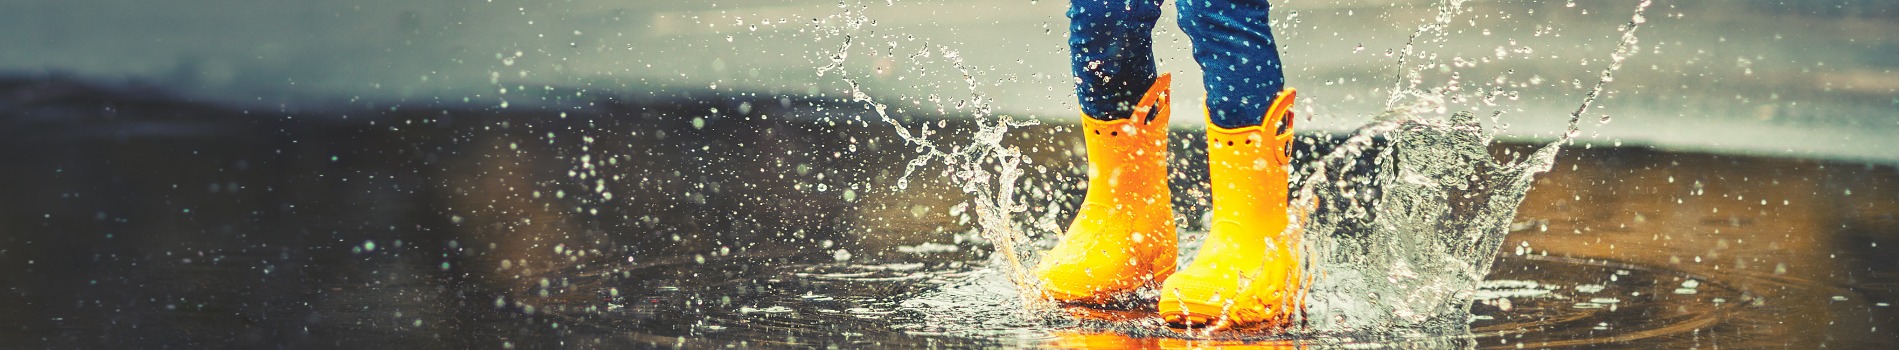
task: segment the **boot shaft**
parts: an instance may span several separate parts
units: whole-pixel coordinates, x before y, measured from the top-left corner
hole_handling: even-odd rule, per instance
[[[1213,217],[1217,225],[1222,221],[1229,221],[1250,228],[1282,228],[1287,226],[1288,189],[1293,133],[1291,107],[1296,93],[1290,89],[1279,94],[1271,105],[1263,125],[1227,129],[1210,124],[1207,133]],[[1278,236],[1281,232],[1262,232],[1262,234]]]
[[[1089,181],[1088,196],[1092,198],[1113,198],[1112,202],[1138,201],[1156,201],[1165,205],[1171,200],[1166,186],[1168,152],[1167,145],[1169,120],[1171,113],[1169,90],[1170,75],[1162,75],[1144,96],[1128,118],[1101,120],[1083,114],[1082,130],[1087,148]]]

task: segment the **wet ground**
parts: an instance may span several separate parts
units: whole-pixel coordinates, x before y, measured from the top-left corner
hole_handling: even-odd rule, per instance
[[[1346,333],[1291,340],[1262,335],[1188,340],[1157,325],[1140,310],[1071,310],[1025,315],[959,203],[965,198],[936,168],[925,168],[901,192],[893,186],[913,152],[856,104],[791,96],[694,94],[616,96],[574,92],[562,108],[507,112],[456,106],[351,106],[334,113],[296,113],[230,108],[167,97],[162,91],[47,77],[0,80],[0,222],[0,347],[233,346],[474,348],[636,346],[1127,346],[1403,344],[1487,348],[1591,346],[1665,348],[1884,348],[1896,346],[1896,172],[1892,165],[1664,152],[1641,148],[1571,147],[1529,193],[1467,326],[1431,330]],[[1008,141],[1033,157],[1029,176],[1044,185],[1024,197],[1079,202],[1079,141],[1069,124],[1013,130]],[[1206,210],[1204,177],[1185,171],[1173,180],[1188,242],[1202,229],[1191,218]],[[968,138],[968,123],[913,112],[899,117],[914,130],[928,124],[942,141]],[[1175,168],[1195,169],[1200,132],[1178,129]]]

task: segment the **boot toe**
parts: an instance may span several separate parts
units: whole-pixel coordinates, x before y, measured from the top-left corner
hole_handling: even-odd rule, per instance
[[[1257,290],[1239,291],[1240,286],[1225,279],[1206,276],[1182,276],[1169,280],[1163,287],[1156,307],[1164,320],[1172,326],[1181,327],[1246,328],[1263,326],[1276,327],[1286,322],[1281,322],[1291,310],[1280,297],[1285,293],[1282,289],[1269,286]]]
[[[1069,303],[1092,302],[1103,300],[1109,293],[1096,283],[1096,279],[1081,271],[1064,271],[1069,269],[1049,269],[1039,274],[1042,293],[1045,297],[1058,302]]]
[[[1172,325],[1194,327],[1202,327],[1224,321],[1235,321],[1223,318],[1223,310],[1230,308],[1234,296],[1237,292],[1235,286],[1223,286],[1218,283],[1206,283],[1187,276],[1177,276],[1166,283],[1160,293],[1157,309],[1166,321]]]
[[[1120,268],[1116,265],[1102,261],[1098,258],[1059,262],[1039,267],[1037,271],[1037,276],[1044,297],[1062,303],[1102,303],[1131,292],[1140,285],[1139,277],[1130,269]]]

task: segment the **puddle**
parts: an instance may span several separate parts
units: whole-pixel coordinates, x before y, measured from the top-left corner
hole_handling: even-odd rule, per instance
[[[1311,334],[1293,340],[1267,333],[1191,338],[1163,329],[1139,305],[1120,310],[1027,310],[972,220],[953,212],[965,193],[939,179],[915,178],[909,191],[840,193],[854,184],[890,185],[901,172],[906,149],[895,147],[888,127],[826,123],[813,106],[715,96],[661,103],[609,105],[605,112],[525,114],[411,112],[369,122],[301,121],[231,123],[253,115],[215,108],[155,129],[115,124],[46,124],[3,138],[8,148],[50,151],[6,154],[5,183],[10,194],[54,204],[5,209],[0,246],[8,309],[0,312],[0,345],[196,343],[411,347],[808,345],[926,347],[1201,344],[1299,342],[1327,347],[1393,344],[1480,347],[1648,346],[1665,347],[1885,346],[1893,333],[1894,171],[1889,167],[1793,159],[1750,158],[1605,147],[1568,150],[1525,196],[1491,272],[1471,297],[1469,319],[1438,326]],[[1046,165],[1078,160],[1069,125],[1022,127],[1005,142],[1023,146],[1032,177],[1072,176]],[[627,154],[594,163],[600,173],[624,176],[599,192],[576,184],[569,172],[587,144],[592,155]],[[770,119],[729,115],[695,129],[689,120],[658,118],[751,101]],[[592,126],[591,138],[557,137],[550,146],[543,131]],[[91,111],[90,103],[35,102],[40,111]],[[1186,222],[1182,249],[1193,249],[1201,223]],[[834,156],[812,150],[843,148],[855,137],[862,152]],[[1179,131],[1178,155],[1197,146],[1195,132]],[[1044,196],[1074,202],[1080,192],[1052,186]],[[946,141],[969,137],[968,130],[947,126],[937,135]],[[1490,151],[1527,150],[1531,145],[1498,143]],[[135,104],[121,104],[120,114],[152,113]],[[831,111],[853,111],[853,103],[819,104]],[[1171,179],[1191,193],[1198,178]],[[1203,160],[1183,156],[1174,167],[1193,167]],[[1184,212],[1203,211],[1184,198]]]
[[[0,133],[0,196],[0,247],[0,347],[229,346],[518,348],[523,347],[1189,347],[1237,345],[1298,348],[1460,347],[1465,348],[1644,347],[1669,348],[1894,347],[1896,170],[1889,164],[1668,152],[1635,146],[1565,143],[1586,132],[1577,125],[1632,48],[1640,12],[1609,41],[1623,45],[1583,60],[1592,77],[1565,83],[1586,96],[1554,143],[1492,140],[1501,113],[1523,83],[1500,76],[1484,89],[1433,88],[1440,78],[1456,81],[1476,63],[1433,53],[1463,19],[1448,0],[1395,59],[1401,62],[1382,115],[1360,133],[1308,133],[1299,137],[1303,198],[1318,198],[1307,267],[1323,273],[1302,328],[1289,332],[1183,333],[1163,326],[1149,308],[1153,295],[1105,308],[1059,307],[1030,298],[1025,271],[1081,199],[1081,145],[1073,126],[995,112],[979,75],[954,46],[932,44],[902,47],[941,94],[883,99],[856,80],[852,55],[896,57],[899,34],[880,30],[861,4],[814,22],[810,39],[838,45],[813,73],[836,82],[845,96],[823,97],[816,86],[791,93],[700,90],[653,93],[514,86],[516,106],[337,106],[346,113],[245,109],[64,76],[14,76],[0,81]],[[1169,142],[1186,259],[1205,229],[1207,186],[1205,170],[1204,134],[1176,129]]]

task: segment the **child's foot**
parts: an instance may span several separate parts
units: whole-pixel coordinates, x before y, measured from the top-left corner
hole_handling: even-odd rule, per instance
[[[1136,106],[1132,117],[1108,121],[1096,120],[1085,115],[1082,129],[1086,142],[1090,179],[1086,196],[1076,217],[1059,243],[1043,255],[1035,271],[1045,296],[1060,302],[1101,303],[1144,286],[1159,283],[1175,270],[1177,240],[1166,179],[1167,130],[1170,111],[1168,94],[1169,74],[1158,78]]]
[[[1208,132],[1210,176],[1213,201],[1212,226],[1209,234],[1191,265],[1169,278],[1162,286],[1157,307],[1163,318],[1174,325],[1215,329],[1258,326],[1277,327],[1287,325],[1300,307],[1303,280],[1297,248],[1299,233],[1287,230],[1289,220],[1287,196],[1292,117],[1290,113],[1294,92],[1289,89],[1282,93],[1269,108],[1265,125],[1227,129],[1210,124]]]

